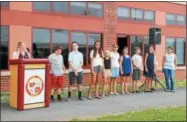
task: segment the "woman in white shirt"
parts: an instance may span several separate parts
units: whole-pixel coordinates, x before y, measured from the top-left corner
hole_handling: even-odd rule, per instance
[[[30,53],[27,51],[26,46],[24,42],[18,42],[17,46],[17,50],[13,52],[12,60],[13,59],[27,59],[31,58]]]
[[[103,52],[102,50],[100,41],[95,41],[94,45],[94,49],[90,52],[91,64],[92,79],[92,83],[91,81],[90,85],[88,99],[91,100],[92,100],[91,93],[92,95],[92,90],[95,84],[96,89],[95,87],[95,98],[97,99],[101,99],[101,97],[99,95],[99,81],[103,72],[104,68],[104,64],[103,57],[104,57]]]
[[[117,44],[113,44],[113,51],[111,53],[111,64],[112,74],[110,88],[111,86],[110,91],[111,96],[113,94],[118,95],[117,91],[116,90],[117,77],[118,79],[119,77],[119,71],[120,73],[119,66],[120,68],[119,62],[120,56],[118,52],[118,45]]]
[[[175,74],[175,69],[177,64],[176,60],[176,56],[173,52],[173,48],[169,46],[168,46],[167,50],[168,50],[167,54],[163,57],[162,68],[164,72],[165,76],[166,87],[167,91],[175,92],[175,78],[174,80]],[[169,80],[170,78],[170,82],[169,84]]]

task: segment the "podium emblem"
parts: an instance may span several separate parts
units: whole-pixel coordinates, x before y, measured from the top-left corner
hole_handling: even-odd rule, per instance
[[[29,95],[33,97],[40,95],[41,91],[42,92],[44,88],[44,82],[41,77],[40,77],[36,75],[35,75],[33,76],[32,76],[27,80],[26,85],[26,90]]]

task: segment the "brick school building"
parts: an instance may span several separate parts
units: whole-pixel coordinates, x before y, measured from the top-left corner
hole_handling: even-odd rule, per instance
[[[176,80],[182,80],[186,79],[186,59],[185,55],[186,31],[186,5],[182,2],[175,3],[173,2],[1,2],[1,35],[0,42],[1,40],[0,49],[1,87],[1,91],[9,91],[10,74],[9,67],[9,60],[12,56],[13,51],[15,51],[17,46],[17,42],[21,41],[25,42],[34,58],[47,58],[53,51],[53,47],[57,44],[63,44],[63,56],[65,60],[65,64],[68,68],[68,64],[67,60],[69,51],[71,51],[71,41],[77,41],[80,45],[80,50],[84,56],[84,84],[86,85],[91,81],[89,53],[93,47],[95,40],[100,40],[102,44],[103,49],[112,49],[112,44],[118,43],[121,50],[125,45],[129,47],[130,54],[134,55],[134,48],[138,46],[142,49],[142,55],[143,57],[148,50],[149,42],[148,32],[150,27],[157,27],[161,28],[162,35],[161,38],[161,44],[156,46],[156,53],[159,65],[159,70],[161,69],[161,65],[162,59],[166,51],[167,46],[172,46],[177,56],[178,66],[176,72]],[[158,73],[160,79],[163,79],[163,73],[160,71]],[[66,80],[65,87],[67,86],[68,80]]]

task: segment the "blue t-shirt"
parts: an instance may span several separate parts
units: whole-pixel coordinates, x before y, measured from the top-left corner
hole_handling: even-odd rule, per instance
[[[130,57],[123,56],[122,69],[124,74],[125,73],[131,73],[132,68],[131,63],[131,57],[129,56]]]

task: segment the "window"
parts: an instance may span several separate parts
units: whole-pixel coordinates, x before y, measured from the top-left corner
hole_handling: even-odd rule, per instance
[[[131,9],[131,18],[132,18],[136,20],[143,20],[143,11],[140,9]]]
[[[144,20],[150,21],[154,21],[154,12],[152,11],[144,11]]]
[[[86,34],[85,33],[77,32],[72,32],[71,37],[72,35],[72,41],[76,41],[79,45],[79,50],[82,54],[83,52],[84,61],[84,65],[86,65],[86,57],[87,59],[86,54],[87,54],[86,51]]]
[[[184,65],[185,63],[185,43],[184,38],[176,38],[176,48],[177,62],[178,65]]]
[[[50,2],[33,2],[33,6],[34,10],[41,11],[45,11],[49,12],[50,10]]]
[[[7,69],[8,69],[8,58],[9,60],[8,55],[8,46],[9,34],[9,30],[8,26],[3,25],[1,26],[0,27],[0,43],[1,41],[0,48],[0,58],[1,56],[0,61],[0,69],[4,69],[2,70]]]
[[[169,14],[168,13],[166,17],[167,21],[167,24],[176,24],[175,17],[175,15]]]
[[[62,45],[63,49],[62,54],[64,59],[64,63],[67,68],[68,66],[68,51],[69,53],[68,46],[68,32],[66,30],[58,29],[54,29],[56,30],[52,30],[52,49],[54,52],[54,47],[57,45]]]
[[[174,46],[176,45],[175,42],[175,38],[166,38],[166,53],[167,51],[167,47],[170,46],[173,48],[174,52],[175,52],[176,47]]]
[[[177,15],[177,25],[185,25],[186,19],[185,21],[185,16],[181,15]]]
[[[0,2],[1,7],[8,7],[9,6],[9,2]]]
[[[99,16],[99,17],[103,16],[103,5],[102,4],[94,3],[88,3],[88,11],[89,15],[94,16]]]
[[[86,8],[86,2],[71,2],[71,13],[76,14],[85,15],[87,13]]]
[[[69,2],[53,2],[53,7],[55,12],[61,12],[68,13],[68,10]]]
[[[33,29],[33,57],[36,58],[47,58],[50,54],[50,30],[48,29]]]
[[[142,38],[138,36],[131,36],[131,55],[134,55],[135,53],[135,48],[138,47],[141,49],[142,52],[143,47],[142,49],[143,42]]]
[[[89,34],[88,35],[88,55],[90,55],[91,50],[94,49],[94,44],[96,40],[101,41],[101,34],[95,34],[91,33]],[[88,59],[89,65],[91,63],[90,60],[89,56]],[[101,43],[102,45],[102,42]]]
[[[121,19],[130,19],[130,9],[125,7],[119,7],[118,10],[118,18]]]
[[[185,63],[185,39],[183,38],[176,38],[172,37],[174,38],[167,37],[166,40],[166,53],[167,51],[167,47],[169,46],[173,47],[174,53],[176,53],[177,57],[177,64],[180,65],[184,65]]]

